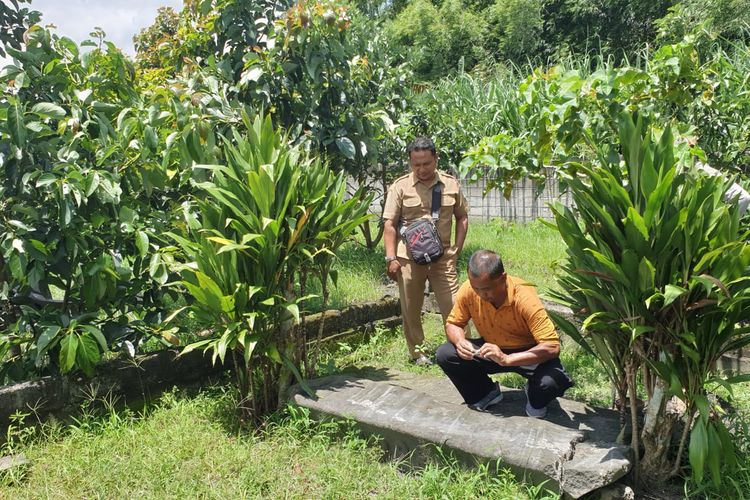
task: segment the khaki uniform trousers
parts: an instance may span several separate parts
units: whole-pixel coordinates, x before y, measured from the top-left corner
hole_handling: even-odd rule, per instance
[[[420,265],[409,259],[397,258],[401,266],[398,282],[403,329],[410,355],[414,359],[425,353],[421,348],[424,342],[424,334],[421,317],[426,281],[429,281],[437,302],[444,322],[450,314],[458,287],[457,275],[454,256],[445,255],[435,263],[428,265]]]

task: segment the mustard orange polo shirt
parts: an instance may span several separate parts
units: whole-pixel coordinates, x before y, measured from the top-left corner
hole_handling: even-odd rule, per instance
[[[489,302],[482,300],[467,281],[461,286],[457,294],[453,308],[446,321],[463,329],[471,318],[480,335],[484,340],[505,349],[529,348],[541,343],[560,345],[559,337],[533,286],[516,277],[506,275],[508,290],[506,300],[497,309]]]

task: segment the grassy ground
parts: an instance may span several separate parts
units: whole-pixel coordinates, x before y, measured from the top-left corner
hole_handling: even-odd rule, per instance
[[[264,429],[254,434],[238,432],[233,416],[236,403],[234,393],[223,387],[213,387],[189,398],[172,392],[142,414],[108,411],[96,415],[84,414],[75,425],[64,427],[47,424],[40,435],[17,436],[13,448],[23,451],[32,463],[30,467],[0,476],[0,497],[17,499],[46,498],[62,499],[73,498],[328,498],[555,498],[539,489],[520,485],[506,472],[491,475],[487,469],[468,471],[460,468],[449,458],[436,461],[417,471],[402,463],[383,461],[383,453],[375,441],[362,439],[348,422],[315,423],[302,409],[288,409],[272,418]]]
[[[258,498],[357,498],[369,496],[380,498],[553,498],[552,493],[518,484],[508,473],[491,474],[486,470],[464,470],[447,457],[414,471],[405,464],[385,461],[378,443],[360,438],[348,423],[313,423],[304,411],[285,410],[272,418],[263,430],[250,434],[239,429],[234,410],[237,398],[229,382],[197,393],[173,392],[140,413],[112,409],[111,402],[93,401],[72,424],[49,423],[37,430],[29,425],[12,427],[0,455],[23,451],[32,464],[10,473],[0,473],[0,498]],[[538,223],[524,225],[472,224],[460,267],[463,271],[470,252],[482,247],[501,251],[509,272],[536,283],[542,292],[554,287],[554,262],[564,257],[563,244],[553,230]],[[330,345],[321,359],[323,374],[367,367],[416,371],[428,376],[443,377],[438,367],[419,368],[410,363],[400,329],[382,329]],[[377,298],[386,290],[382,248],[371,252],[353,243],[341,252],[339,285],[332,306]],[[566,396],[601,406],[611,405],[610,386],[595,360],[567,341],[563,345],[562,361],[578,384]],[[685,496],[744,498],[750,490],[750,464],[743,464],[731,475],[730,490],[716,493],[686,482]],[[737,444],[749,450],[750,383],[737,385],[733,405],[744,410],[744,422],[736,432]],[[445,340],[439,314],[425,314],[424,321],[427,347],[433,350]],[[516,375],[503,375],[498,378],[505,386],[518,387],[524,382]]]
[[[507,272],[537,285],[541,293],[557,287],[555,276],[557,264],[565,257],[565,246],[557,231],[540,222],[521,224],[507,223],[498,218],[486,223],[471,221],[462,255],[458,258],[459,282],[466,280],[466,267],[471,254],[478,249],[492,249],[502,256]],[[397,294],[386,277],[382,242],[375,250],[367,250],[358,240],[345,245],[338,251],[338,262],[334,267],[339,273],[338,286],[332,288],[328,307],[338,309],[355,302],[375,300],[387,293]],[[310,311],[320,309],[320,300],[311,300],[307,306]],[[311,292],[320,292],[312,286]]]
[[[139,413],[112,409],[111,401],[92,401],[71,424],[50,423],[35,432],[31,426],[14,426],[2,453],[23,452],[32,463],[27,468],[0,475],[0,498],[239,498],[480,498],[516,499],[521,498],[557,498],[553,493],[520,484],[506,472],[491,475],[486,469],[465,470],[449,458],[437,460],[420,469],[412,469],[405,463],[387,462],[377,442],[361,438],[348,423],[314,423],[304,411],[288,409],[274,416],[259,433],[242,432],[235,417],[236,396],[229,382],[194,393],[176,391],[165,395],[160,401]],[[437,367],[419,368],[408,362],[400,329],[384,329],[330,346],[322,371],[334,373],[351,368],[392,368],[438,377],[442,376]],[[575,354],[573,347],[565,345],[563,360],[579,385],[567,395],[597,404],[609,404],[608,384],[596,368],[596,361]],[[750,479],[750,464],[743,464],[731,477],[738,487],[721,492],[707,491],[687,482],[685,497],[745,498]],[[424,316],[428,345],[435,347],[443,341],[438,314]],[[734,405],[745,409],[746,421],[750,421],[750,383],[738,385]],[[518,387],[522,379],[506,374],[499,379],[504,385]],[[737,432],[737,444],[748,447],[748,431]]]

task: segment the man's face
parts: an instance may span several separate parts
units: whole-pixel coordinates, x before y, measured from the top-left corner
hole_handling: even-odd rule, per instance
[[[484,274],[480,276],[473,276],[470,271],[468,275],[471,286],[481,299],[485,301],[490,302],[493,306],[498,307],[505,301],[507,294],[507,287],[506,272],[494,279],[489,276],[489,274]]]
[[[437,157],[429,150],[415,150],[410,153],[410,163],[412,170],[419,181],[429,182],[433,180],[435,175],[437,164]]]

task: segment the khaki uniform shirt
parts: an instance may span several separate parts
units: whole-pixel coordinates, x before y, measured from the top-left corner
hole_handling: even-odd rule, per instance
[[[559,345],[559,337],[533,286],[516,277],[507,275],[507,296],[503,304],[496,308],[489,302],[482,300],[467,281],[460,287],[452,311],[447,319],[448,323],[464,328],[471,318],[482,339],[503,349],[518,349],[529,348],[541,343]]]
[[[432,183],[428,186],[418,180],[416,175],[412,172],[397,179],[389,188],[383,214],[383,219],[395,221],[398,232],[401,224],[408,224],[418,219],[423,218],[431,219],[432,205],[432,187],[439,181],[443,184],[440,214],[436,225],[447,255],[452,255],[451,239],[453,222],[453,217],[462,217],[468,214],[469,208],[458,181],[455,177],[437,170],[436,175]],[[399,234],[396,255],[401,258],[411,259],[404,243]]]

